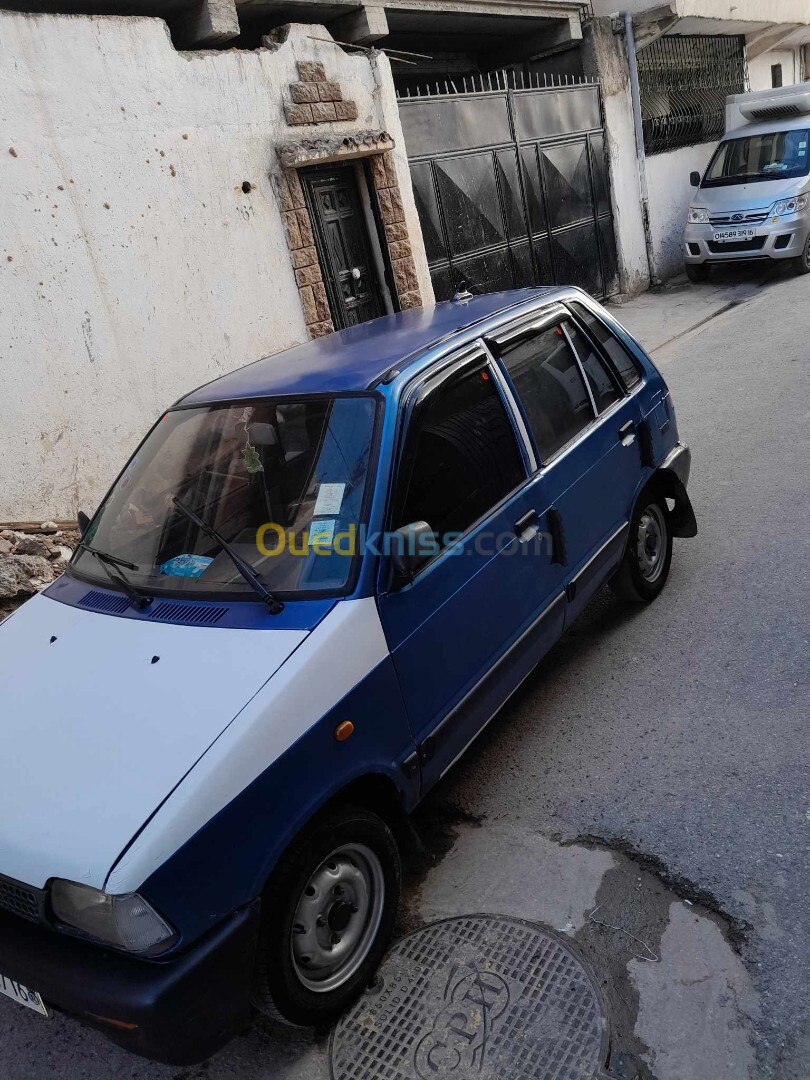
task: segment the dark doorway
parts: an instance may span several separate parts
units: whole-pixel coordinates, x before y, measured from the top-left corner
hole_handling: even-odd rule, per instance
[[[301,171],[301,175],[313,223],[317,248],[333,322],[336,330],[375,318],[385,313],[365,215],[361,204],[354,167],[347,165]]]

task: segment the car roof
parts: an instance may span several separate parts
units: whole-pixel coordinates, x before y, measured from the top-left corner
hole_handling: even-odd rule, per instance
[[[203,385],[179,400],[176,404],[186,406],[262,397],[366,391],[378,382],[394,367],[401,368],[430,348],[471,326],[534,298],[568,292],[556,286],[493,293],[416,308],[366,322],[263,358]]]

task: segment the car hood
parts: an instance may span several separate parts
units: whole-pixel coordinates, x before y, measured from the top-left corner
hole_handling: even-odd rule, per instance
[[[84,610],[38,595],[26,603],[0,627],[0,874],[40,888],[52,877],[62,877],[100,887],[124,848],[237,714],[307,636],[307,630],[244,630],[184,626],[122,618]]]
[[[787,179],[778,179],[705,188],[701,187],[692,205],[705,207],[713,213],[731,213],[746,210],[768,210],[777,200],[794,196],[804,192],[808,186],[808,177]]]

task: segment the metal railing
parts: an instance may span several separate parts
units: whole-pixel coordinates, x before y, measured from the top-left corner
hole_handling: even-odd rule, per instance
[[[583,76],[550,74],[537,72],[527,72],[522,69],[508,70],[452,76],[434,80],[426,77],[424,82],[399,87],[396,92],[400,100],[420,99],[430,97],[512,90],[527,90],[556,89],[573,86],[591,86],[598,85],[597,81]]]
[[[727,95],[745,92],[749,88],[744,38],[740,36],[719,36],[666,36],[639,50],[637,57],[645,149],[649,155],[720,138],[725,130],[725,100]]]

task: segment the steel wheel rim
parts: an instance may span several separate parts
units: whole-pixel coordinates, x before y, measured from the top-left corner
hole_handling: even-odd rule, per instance
[[[636,544],[637,557],[640,572],[645,581],[653,584],[662,573],[666,550],[667,527],[662,509],[656,504],[650,504],[644,509],[639,520]]]
[[[296,907],[291,935],[291,957],[296,974],[302,985],[311,991],[324,993],[337,989],[353,976],[367,957],[378,932],[384,908],[385,886],[382,864],[375,853],[364,844],[345,844],[332,851],[313,873],[303,891]]]

